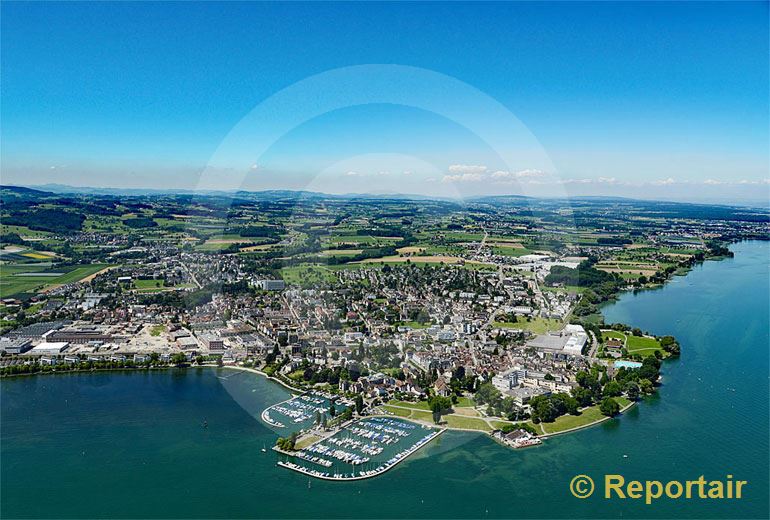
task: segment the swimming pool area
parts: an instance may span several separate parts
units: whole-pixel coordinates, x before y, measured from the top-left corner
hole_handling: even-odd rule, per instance
[[[632,369],[637,369],[642,367],[642,363],[633,361],[622,360],[618,360],[614,362],[614,367],[617,369],[621,368]]]
[[[350,423],[334,434],[291,454],[282,453],[278,465],[314,477],[329,480],[356,480],[373,477],[390,469],[442,433],[444,430],[413,423],[403,419],[377,416],[357,420]]]

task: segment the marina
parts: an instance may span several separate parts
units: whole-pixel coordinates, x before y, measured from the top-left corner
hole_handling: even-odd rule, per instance
[[[305,429],[314,424],[317,416],[325,416],[330,419],[330,410],[333,405],[335,413],[344,411],[349,403],[336,396],[327,395],[323,393],[311,391],[294,397],[269,407],[261,413],[261,419],[269,425],[275,428],[286,428],[291,432],[298,432]]]
[[[292,453],[282,452],[284,460],[280,460],[276,465],[317,478],[328,480],[358,480],[377,476],[389,470],[441,434],[444,430],[416,424],[402,419],[376,416],[354,421],[329,437],[322,439],[303,449]]]

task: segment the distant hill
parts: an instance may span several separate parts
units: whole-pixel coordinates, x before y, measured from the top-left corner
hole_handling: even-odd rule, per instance
[[[19,186],[4,185],[0,185],[0,191],[7,195],[30,196],[48,196],[53,195],[53,193],[37,189]]]
[[[431,201],[441,204],[455,204],[459,202],[455,199],[400,193],[328,194],[320,192],[299,190],[229,191],[203,191],[164,189],[145,189],[76,187],[58,184],[48,184],[37,186],[1,186],[0,191],[6,210],[37,199],[55,199],[51,202],[65,204],[66,197],[72,198],[66,204],[70,206],[92,202],[78,197],[131,198],[144,199],[148,197],[164,196],[177,198],[177,203],[184,204],[192,200],[208,200],[206,205],[223,209],[236,204],[280,202],[285,203],[325,200],[335,200],[365,203],[369,201],[383,203]],[[630,213],[643,212],[649,216],[725,220],[768,221],[770,213],[767,207],[633,199],[614,196],[579,196],[568,198],[539,198],[520,195],[495,195],[466,198],[464,204],[477,205],[483,212],[484,206],[509,207],[532,216],[558,207],[580,213],[584,219],[601,214],[613,208]],[[142,201],[151,204],[152,200]]]
[[[386,193],[359,193],[337,194],[300,190],[274,190],[252,191],[241,190],[233,191],[205,190],[173,189],[111,188],[82,187],[59,184],[46,184],[33,187],[19,187],[17,189],[35,191],[51,194],[67,194],[125,196],[178,195],[214,196],[237,197],[252,200],[283,200],[306,199],[336,199],[345,200],[349,199],[396,200],[453,200],[445,197],[436,197],[414,194]]]

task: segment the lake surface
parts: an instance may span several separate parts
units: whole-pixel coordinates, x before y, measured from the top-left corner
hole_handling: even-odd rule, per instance
[[[622,417],[581,432],[550,439],[540,447],[516,451],[501,446],[482,434],[448,432],[383,476],[363,481],[342,483],[319,481],[275,466],[277,455],[260,449],[273,444],[277,435],[258,419],[263,408],[289,397],[285,389],[252,373],[210,369],[59,375],[9,379],[1,381],[1,517],[14,517],[348,517],[521,518],[584,517],[712,517],[768,518],[769,327],[770,243],[748,242],[734,245],[735,258],[701,265],[661,289],[626,295],[603,311],[607,322],[622,321],[657,334],[675,334],[682,344],[682,359],[665,363],[659,396],[648,399]],[[599,481],[605,473],[619,473],[630,479],[682,480],[731,476],[749,482],[741,501],[661,500],[647,506],[641,501],[606,500],[596,494],[585,501],[572,497],[567,488],[573,476],[583,473]]]

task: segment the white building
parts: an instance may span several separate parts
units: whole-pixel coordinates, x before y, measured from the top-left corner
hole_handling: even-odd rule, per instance
[[[492,379],[492,383],[495,388],[504,393],[518,386],[519,384],[519,375],[517,371],[513,369],[495,375]]]
[[[588,339],[588,335],[582,326],[578,325],[568,324],[564,330],[571,335],[563,348],[563,352],[570,355],[577,356],[581,355],[584,347]]]
[[[361,332],[355,331],[353,332],[346,332],[344,336],[344,341],[347,343],[351,343],[356,342],[363,339],[364,337],[363,333]]]
[[[267,291],[281,291],[285,289],[285,284],[284,280],[270,280],[266,279],[264,280],[260,280],[256,283],[260,289]]]
[[[30,350],[31,355],[48,356],[55,356],[59,355],[68,348],[69,344],[68,342],[43,342],[38,345]]]
[[[32,340],[28,338],[18,338],[14,339],[6,338],[2,338],[0,341],[0,351],[10,354],[20,354],[26,352],[32,348],[31,344]]]

